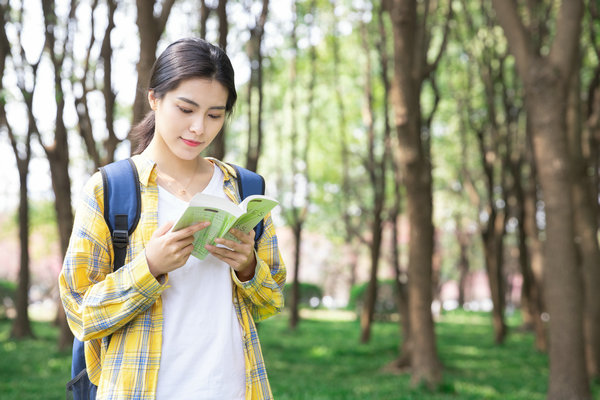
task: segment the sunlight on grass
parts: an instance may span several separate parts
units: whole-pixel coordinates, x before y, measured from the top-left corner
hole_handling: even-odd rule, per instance
[[[359,344],[360,328],[358,321],[349,319],[346,314],[332,314],[334,320],[327,320],[326,312],[314,313],[315,319],[303,319],[295,331],[288,329],[288,315],[281,315],[261,323],[258,329],[275,400],[535,400],[543,400],[546,396],[548,371],[547,356],[534,351],[533,334],[515,332],[519,319],[511,317],[509,324],[511,329],[504,345],[498,346],[493,343],[493,332],[490,316],[486,314],[455,312],[444,314],[436,324],[437,344],[440,358],[444,366],[442,384],[435,390],[411,385],[410,375],[384,372],[382,368],[397,357],[401,330],[397,323],[381,322],[373,325],[371,343]],[[64,386],[70,375],[70,353],[56,351],[57,329],[49,323],[33,323],[36,340],[9,340],[10,321],[0,319],[0,399],[6,400],[64,399]],[[591,389],[598,399],[600,386],[597,382]]]

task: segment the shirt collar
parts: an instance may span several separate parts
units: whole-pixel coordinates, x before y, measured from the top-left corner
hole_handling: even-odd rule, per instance
[[[133,155],[132,159],[136,165],[138,171],[140,183],[145,186],[147,186],[151,183],[155,183],[157,174],[156,163],[152,160],[143,154]],[[206,157],[206,159],[217,166],[224,174],[224,184],[234,185],[232,183],[236,180],[237,176],[235,169],[230,165],[217,159],[210,157]]]
[[[132,159],[137,167],[140,183],[144,186],[148,186],[150,182],[155,182],[157,173],[156,168],[156,163],[146,156],[142,154],[133,155]]]

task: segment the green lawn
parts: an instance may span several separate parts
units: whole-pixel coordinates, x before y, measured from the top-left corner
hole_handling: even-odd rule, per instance
[[[259,331],[275,400],[305,400],[336,399],[341,400],[390,399],[453,399],[458,400],[479,399],[528,400],[545,399],[547,380],[547,356],[533,351],[533,336],[512,331],[503,347],[492,344],[492,331],[489,316],[482,314],[456,312],[445,315],[437,325],[438,348],[444,367],[444,380],[439,390],[433,392],[423,388],[411,388],[409,376],[381,372],[381,367],[397,356],[398,325],[393,323],[375,323],[370,345],[358,344],[359,327],[357,322],[341,321],[303,320],[295,333],[288,330],[286,316],[280,316],[261,323]],[[12,341],[8,339],[10,324],[7,320],[0,320],[0,400],[64,399],[64,383],[68,380],[71,354],[56,352],[56,329],[46,323],[33,323],[37,340]],[[600,384],[594,384],[593,389],[597,399],[600,394]],[[514,318],[508,321],[513,329],[519,322]]]

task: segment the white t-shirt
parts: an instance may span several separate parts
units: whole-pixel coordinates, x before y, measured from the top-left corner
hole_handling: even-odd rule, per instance
[[[241,329],[232,300],[232,285],[230,266],[209,254],[203,261],[191,256],[183,267],[169,273],[168,288],[161,294],[163,305],[163,335],[161,359],[157,387],[157,400],[241,400],[245,398],[245,363]],[[159,186],[158,207],[158,226],[176,219],[187,204]],[[225,201],[229,201],[223,190],[223,172],[215,166],[213,176],[203,193],[222,197]]]

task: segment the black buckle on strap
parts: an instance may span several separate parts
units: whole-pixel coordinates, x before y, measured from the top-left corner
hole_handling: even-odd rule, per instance
[[[128,232],[125,230],[114,230],[113,235],[113,246],[120,248],[126,248],[128,244]]]

